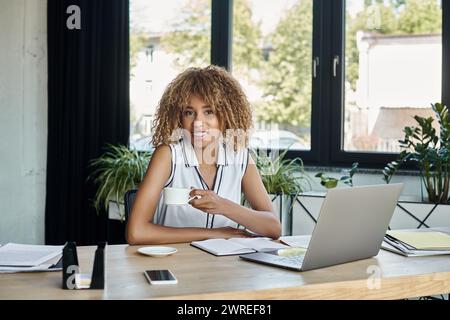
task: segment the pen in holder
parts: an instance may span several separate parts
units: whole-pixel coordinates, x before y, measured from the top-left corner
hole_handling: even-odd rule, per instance
[[[63,249],[62,259],[63,265],[62,288],[71,290],[80,289],[104,289],[105,281],[105,250],[106,242],[101,242],[99,243],[95,253],[92,275],[81,274],[80,271],[77,253],[76,244],[75,242],[67,242]]]

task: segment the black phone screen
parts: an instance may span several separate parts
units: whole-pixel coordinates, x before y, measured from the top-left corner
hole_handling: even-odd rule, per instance
[[[152,280],[153,281],[162,281],[175,280],[174,276],[172,274],[169,270],[148,270],[144,272],[147,274],[148,278]]]

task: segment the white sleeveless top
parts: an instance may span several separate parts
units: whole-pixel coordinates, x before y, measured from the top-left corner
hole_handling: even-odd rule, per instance
[[[249,152],[247,148],[242,149],[237,152],[220,143],[218,148],[217,165],[218,169],[214,181],[212,190],[221,197],[228,199],[238,204],[241,202],[241,182],[246,170],[249,159]],[[240,225],[220,214],[209,214],[195,208],[190,205],[165,205],[163,201],[163,196],[161,192],[154,223],[166,226],[175,227],[191,227],[216,228],[230,226],[238,229]],[[172,164],[171,173],[165,187],[184,188],[195,187],[193,188],[208,190],[208,186],[201,176],[197,157],[191,143],[181,139],[176,143],[169,145],[172,153]]]

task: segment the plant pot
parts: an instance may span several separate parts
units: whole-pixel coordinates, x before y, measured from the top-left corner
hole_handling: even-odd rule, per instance
[[[426,187],[425,182],[424,175],[421,171],[420,178],[420,191],[423,203],[440,204],[449,204],[450,200],[448,190],[444,191],[442,190],[440,194],[436,193],[437,185],[440,185],[443,190],[444,188],[443,180],[439,184],[438,179],[432,173],[428,182],[430,188],[433,193],[431,197]]]
[[[396,208],[392,219],[390,223],[390,228],[395,229],[405,229],[428,228],[450,227],[450,204],[439,204],[403,201],[399,201]]]
[[[125,233],[126,223],[124,219],[124,205],[113,201],[109,201],[108,216],[109,218],[107,224],[107,238],[108,244],[126,244]]]
[[[288,236],[292,235],[293,227],[293,206],[295,199],[295,195],[279,194],[268,194],[271,200],[274,208],[278,214],[281,224],[282,229],[281,234],[283,236]]]
[[[281,235],[284,236],[292,235],[293,225],[292,220],[293,222],[293,204],[295,200],[295,195],[277,194],[269,194],[269,197],[275,210],[278,214],[281,224],[282,230]],[[241,205],[248,207],[250,207],[248,202],[243,195]]]
[[[450,204],[437,204],[420,202],[420,198],[403,199],[398,202],[389,225],[390,229],[405,229],[428,228],[450,227]],[[296,235],[303,235],[312,234],[315,224],[315,220],[317,220],[325,195],[303,194],[297,198],[302,203],[303,207],[298,205],[293,206],[296,219],[294,221],[294,229]]]
[[[114,201],[109,201],[108,214],[109,219],[114,220],[116,220],[124,222],[125,220],[125,210],[123,202],[118,204],[118,203]]]

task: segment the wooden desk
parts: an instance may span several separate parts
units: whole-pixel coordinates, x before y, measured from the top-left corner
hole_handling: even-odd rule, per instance
[[[378,256],[374,258],[306,272],[297,272],[258,264],[241,260],[236,256],[216,257],[185,244],[177,244],[178,253],[169,257],[157,258],[140,255],[136,247],[121,245],[107,247],[107,281],[105,290],[61,290],[62,276],[61,272],[0,274],[0,299],[397,299],[437,294],[450,292],[450,256],[420,257],[407,258],[381,250]],[[148,283],[142,272],[147,269],[166,269],[170,268],[178,279],[178,285],[153,286]],[[83,274],[91,270],[95,247],[78,247],[80,266]],[[373,279],[373,270],[368,270],[372,265],[381,272],[380,289],[370,289],[367,285],[376,286],[377,282]]]

